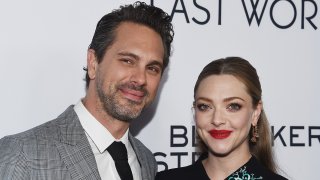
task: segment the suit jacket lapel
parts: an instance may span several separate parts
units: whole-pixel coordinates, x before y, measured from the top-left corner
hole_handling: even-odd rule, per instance
[[[62,160],[66,165],[67,168],[71,175],[72,179],[86,179],[99,180],[101,179],[98,170],[94,155],[91,148],[84,131],[76,114],[74,110],[72,105],[67,110],[58,117],[56,122],[60,133],[59,141],[56,141],[56,147],[57,147]]]
[[[146,155],[145,152],[142,147],[140,147],[138,140],[134,138],[131,134],[130,132],[129,134],[129,141],[131,144],[134,150],[140,164],[141,168],[141,176],[143,180],[149,180],[154,179],[154,176],[150,173],[154,171],[154,170],[151,166],[150,168],[149,160]]]

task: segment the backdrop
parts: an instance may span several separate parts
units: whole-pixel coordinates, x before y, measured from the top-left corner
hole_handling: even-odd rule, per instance
[[[320,16],[318,12],[319,0],[199,0],[150,0],[145,2],[161,8],[172,15],[175,32],[171,62],[163,77],[157,98],[144,115],[132,124],[132,133],[154,152],[159,165],[159,170],[189,165],[197,156],[194,147],[194,122],[191,111],[194,83],[202,68],[211,61],[218,58],[230,56],[240,56],[248,60],[256,67],[262,83],[264,105],[274,136],[274,150],[283,175],[291,179],[319,179],[320,175],[316,172],[320,164],[319,158],[320,142],[320,115],[318,110],[320,103],[319,67],[320,49]],[[82,69],[86,64],[86,51],[93,35],[96,23],[105,14],[121,5],[135,2],[128,0],[97,0],[93,1],[79,0],[46,0],[13,0],[9,1],[0,1],[0,80],[1,84],[0,93],[1,104],[0,137],[24,131],[56,117],[69,105],[77,103],[84,94],[84,73]]]

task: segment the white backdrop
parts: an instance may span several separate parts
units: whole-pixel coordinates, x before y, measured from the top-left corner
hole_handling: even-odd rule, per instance
[[[320,116],[318,108],[320,107],[320,85],[319,80],[320,36],[319,29],[320,23],[319,0],[252,0],[253,4],[258,3],[256,16],[250,21],[253,10],[250,0],[239,1],[221,0],[151,0],[145,2],[162,8],[171,15],[173,11],[173,22],[176,33],[173,46],[173,53],[169,67],[164,75],[157,99],[144,115],[132,124],[132,132],[154,152],[159,163],[159,170],[190,164],[194,150],[192,143],[192,128],[194,124],[191,112],[193,98],[193,86],[200,71],[211,60],[228,56],[240,56],[250,61],[257,69],[262,85],[265,110],[276,135],[274,149],[283,174],[290,179],[319,179],[318,168],[320,164],[319,158],[320,142]],[[1,101],[0,137],[26,130],[56,117],[68,106],[77,102],[84,94],[84,74],[82,67],[86,65],[86,51],[93,35],[96,23],[103,15],[122,4],[132,3],[132,0],[99,0],[93,1],[77,0],[71,1],[57,0],[53,1],[31,0],[12,0],[10,1],[0,1],[0,97]]]

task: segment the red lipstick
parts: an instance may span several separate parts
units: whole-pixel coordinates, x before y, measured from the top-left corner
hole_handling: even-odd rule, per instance
[[[233,131],[227,130],[216,130],[212,129],[214,130],[209,131],[210,134],[213,138],[218,139],[224,139],[228,137],[229,137],[232,132]]]

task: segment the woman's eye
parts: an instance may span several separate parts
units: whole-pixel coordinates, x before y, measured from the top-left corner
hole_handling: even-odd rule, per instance
[[[240,110],[242,106],[240,104],[236,103],[234,103],[230,104],[227,108],[229,110],[233,112]]]
[[[207,110],[212,109],[209,105],[205,104],[197,104],[196,108],[197,106],[197,110],[202,111],[209,111]]]

